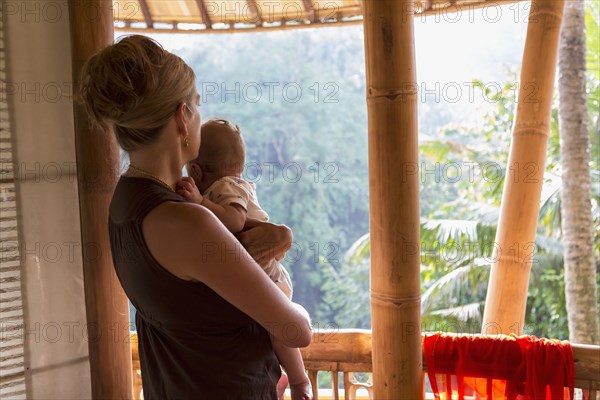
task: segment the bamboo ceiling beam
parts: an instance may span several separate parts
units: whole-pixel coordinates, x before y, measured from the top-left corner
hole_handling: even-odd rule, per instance
[[[141,10],[143,14],[144,19],[147,26],[148,27],[154,27],[154,23],[146,0],[139,0]]]
[[[264,21],[262,26],[250,27],[244,27],[242,28],[229,26],[225,28],[211,29],[181,29],[173,25],[173,28],[155,28],[151,29],[130,27],[115,27],[115,31],[140,32],[141,34],[150,33],[165,33],[188,34],[220,34],[269,32],[296,29],[317,28],[331,28],[339,26],[347,26],[360,24],[364,23],[362,19],[355,20],[328,22],[323,22],[317,21],[314,23],[296,23],[294,24],[286,23],[282,25],[269,26],[265,26]]]
[[[248,7],[251,14],[252,14],[252,18],[254,22],[257,27],[262,26],[263,22],[257,2],[254,0],[247,0]]]
[[[86,307],[92,395],[93,399],[128,399],[132,396],[131,348],[127,339],[129,330],[129,311],[128,302],[115,273],[110,248],[108,230],[108,210],[114,188],[118,179],[119,153],[114,137],[92,125],[82,105],[73,103],[77,170],[83,261],[85,297]],[[99,50],[112,43],[114,38],[112,2],[103,0],[72,0],[68,2],[74,91],[79,87],[81,69],[85,61]],[[94,18],[89,17],[89,9],[94,10]]]
[[[431,10],[432,8],[432,0],[423,0],[422,2],[422,6],[424,11]]]
[[[419,196],[417,118],[417,91],[414,40],[414,18],[406,11],[415,9],[413,0],[364,0],[364,30],[367,90],[371,260],[372,353],[374,399],[422,399],[423,393],[422,356],[420,314]]]
[[[212,23],[206,6],[204,2],[204,0],[196,0],[197,5],[202,19],[202,21],[206,27],[207,31],[212,29]]]
[[[490,334],[501,333],[508,334],[512,332],[522,335],[524,323],[529,279],[533,258],[542,187],[544,175],[547,142],[550,129],[552,97],[564,0],[532,0],[520,78],[518,100],[508,163],[494,248],[494,262],[491,270],[483,320],[482,333]]]
[[[304,21],[287,21],[295,23],[288,23],[281,25],[267,26],[263,25],[254,27],[231,27],[215,29],[211,28],[203,29],[179,29],[175,24],[171,29],[151,28],[140,28],[121,26],[115,26],[115,31],[138,31],[141,33],[169,33],[192,34],[211,34],[216,33],[220,34],[264,32],[273,31],[294,29],[317,28],[324,28],[363,24],[361,8],[357,8],[356,14],[352,14],[347,12],[343,12],[343,19],[331,21],[320,21],[317,17],[313,23],[307,23]],[[463,18],[468,19],[467,14],[489,6],[498,7],[504,5],[528,1],[526,0],[494,0],[493,2],[487,1],[480,1],[464,4],[458,3],[452,7],[448,5],[444,7],[425,9],[415,13],[415,17],[424,17],[437,15],[445,13],[451,15],[458,10],[464,14]]]
[[[312,22],[315,22],[316,20],[315,16],[314,7],[311,1],[312,0],[302,0],[303,4],[305,10],[307,15],[307,19]]]

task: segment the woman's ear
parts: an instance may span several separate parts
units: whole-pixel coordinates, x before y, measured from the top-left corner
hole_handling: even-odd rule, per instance
[[[175,113],[175,119],[178,131],[178,133],[183,134],[184,137],[187,137],[187,128],[188,116],[186,115],[187,107],[186,103],[183,102],[179,104]]]

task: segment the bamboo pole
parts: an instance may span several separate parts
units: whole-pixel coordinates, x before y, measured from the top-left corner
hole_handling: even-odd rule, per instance
[[[74,103],[74,115],[77,167],[84,265],[84,275],[92,394],[94,399],[130,399],[132,395],[131,350],[129,340],[129,324],[127,299],[114,272],[108,238],[108,208],[118,176],[119,153],[113,136],[92,127],[82,106]],[[73,0],[68,2],[71,34],[72,67],[74,90],[78,88],[79,76],[83,62],[100,49],[113,42],[113,23],[112,2],[103,0]]]
[[[564,4],[564,0],[533,0],[532,4],[523,57],[518,99],[507,171],[504,187],[497,233],[494,245],[494,262],[491,270],[483,320],[482,333],[492,334],[501,333],[508,334],[512,332],[522,335],[524,322],[529,278],[532,262],[545,164],[546,147],[550,128],[551,108],[560,29]]]
[[[365,0],[364,5],[364,29],[366,60],[368,121],[371,258],[371,292],[374,399],[418,399],[423,397],[420,315],[419,200],[417,120],[417,90],[415,66],[413,20],[414,6],[413,0]]]

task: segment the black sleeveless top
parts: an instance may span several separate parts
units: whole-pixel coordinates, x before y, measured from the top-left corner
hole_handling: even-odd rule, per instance
[[[149,212],[165,201],[184,202],[184,197],[170,191],[159,183],[145,178],[121,177],[114,192],[109,211],[109,231],[113,260],[118,277],[127,296],[135,307],[144,398],[148,400],[251,399],[263,399],[276,400],[276,385],[281,373],[266,330],[247,315],[229,303],[204,284],[180,279],[166,270],[154,259],[146,245],[141,228],[142,221]],[[188,251],[200,251],[200,242],[198,247]]]

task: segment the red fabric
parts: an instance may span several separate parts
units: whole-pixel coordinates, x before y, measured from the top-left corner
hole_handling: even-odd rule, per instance
[[[465,394],[479,399],[500,400],[545,400],[573,399],[574,387],[574,363],[572,350],[568,341],[541,339],[531,336],[500,335],[496,336],[442,334],[426,334],[423,340],[425,360],[429,379],[436,399],[464,399]]]

